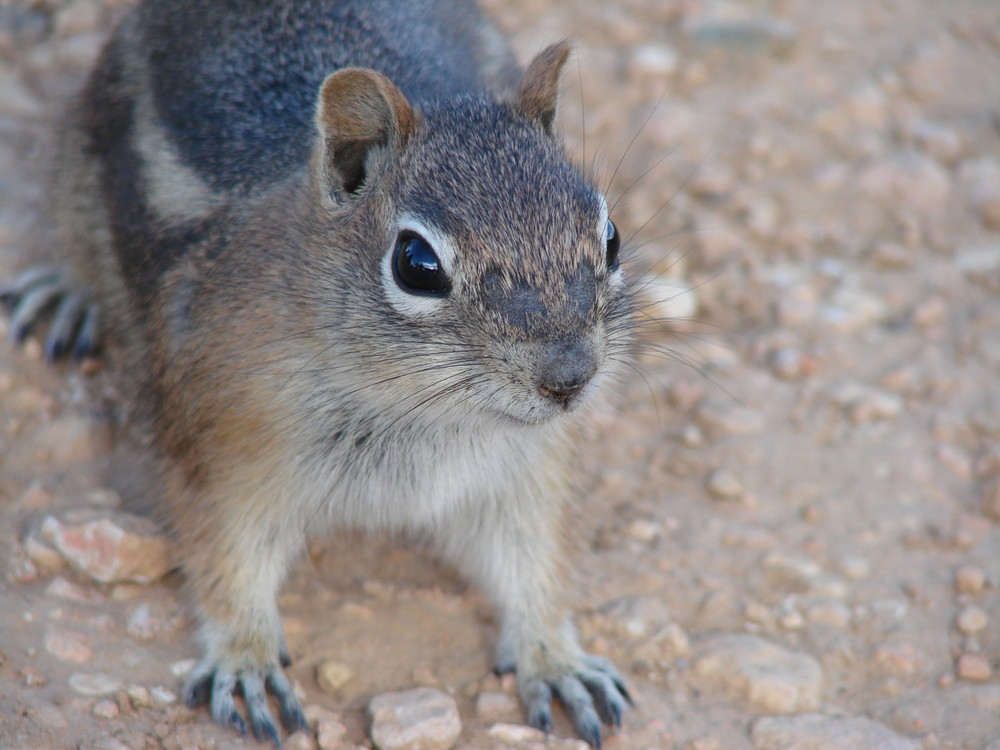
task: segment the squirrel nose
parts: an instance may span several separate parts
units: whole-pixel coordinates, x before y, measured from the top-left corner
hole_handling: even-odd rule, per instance
[[[543,382],[538,384],[538,392],[545,397],[563,405],[568,403],[583,387],[587,382],[584,380],[574,380],[555,384],[545,383]]]
[[[544,397],[551,400],[564,407],[568,406],[592,378],[597,368],[595,358],[589,346],[579,342],[559,341],[552,344],[548,355],[539,369],[536,384],[538,392]]]

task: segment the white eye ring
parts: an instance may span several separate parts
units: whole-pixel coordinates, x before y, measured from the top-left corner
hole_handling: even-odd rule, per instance
[[[609,221],[610,221],[608,205],[606,199],[603,195],[599,195],[600,205],[599,217],[596,228],[601,248],[606,248],[608,236],[607,234]],[[608,278],[614,283],[620,283],[622,276],[622,268],[619,262],[614,269],[608,269]]]
[[[383,292],[387,300],[397,312],[407,317],[422,317],[437,313],[446,302],[446,297],[411,294],[401,289],[396,281],[393,270],[393,258],[399,234],[409,232],[419,235],[431,246],[438,259],[442,271],[450,277],[455,266],[456,250],[453,242],[447,234],[412,214],[403,214],[398,219],[393,237],[392,243],[383,256],[381,264],[381,273]]]

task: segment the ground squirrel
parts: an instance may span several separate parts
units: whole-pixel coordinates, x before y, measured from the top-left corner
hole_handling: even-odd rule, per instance
[[[62,237],[74,272],[30,272],[6,289],[16,339],[49,310],[47,354],[92,351],[102,326],[116,341],[152,419],[167,520],[175,530],[205,654],[185,689],[189,704],[207,702],[216,721],[279,742],[267,695],[272,693],[287,731],[306,724],[282,665],[289,663],[275,599],[286,570],[303,548],[306,530],[319,524],[419,532],[492,597],[502,622],[497,668],[515,671],[531,725],[549,730],[553,695],[563,702],[580,736],[599,747],[602,722],[618,726],[630,697],[611,663],[583,652],[561,602],[561,516],[568,493],[572,428],[627,360],[632,339],[631,301],[619,260],[619,236],[602,195],[570,164],[554,132],[559,76],[570,49],[562,42],[545,49],[521,73],[500,34],[471,6],[447,0],[147,0],[130,12],[105,49],[63,131],[56,192]],[[242,694],[246,720],[233,699]]]

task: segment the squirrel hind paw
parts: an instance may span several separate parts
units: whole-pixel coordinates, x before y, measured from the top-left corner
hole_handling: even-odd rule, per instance
[[[308,726],[301,706],[288,679],[277,665],[260,669],[228,669],[220,665],[204,663],[198,667],[185,688],[184,701],[191,709],[207,703],[214,720],[221,725],[235,729],[243,736],[247,731],[247,723],[256,741],[269,741],[279,748],[282,744],[277,724],[268,705],[268,694],[273,695],[277,701],[281,724],[288,733],[304,730],[308,732]],[[246,722],[236,707],[236,694],[242,695],[246,711]]]
[[[54,361],[70,353],[78,359],[95,354],[99,346],[98,306],[86,291],[69,282],[60,270],[47,267],[36,267],[27,270],[10,283],[0,287],[0,302],[10,311],[11,319],[8,337],[11,344],[20,345],[32,329],[44,320],[50,319],[44,349],[47,360]]]

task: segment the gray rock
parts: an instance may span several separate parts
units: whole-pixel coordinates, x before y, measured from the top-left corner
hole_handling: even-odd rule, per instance
[[[712,639],[704,645],[694,666],[694,677],[706,687],[737,695],[746,700],[752,710],[768,713],[783,714],[814,710],[819,707],[823,678],[821,666],[813,657],[783,648],[756,636],[738,633],[723,635]]]
[[[818,714],[803,714],[789,717],[763,717],[754,723],[751,733],[751,739],[755,750],[918,750],[922,744],[894,732],[882,725],[864,717],[829,717]]]
[[[446,750],[452,747],[459,737],[462,727],[456,703],[449,695],[432,688],[417,688],[410,690],[382,694],[374,697],[369,704],[368,710],[372,720],[371,737],[378,750]]]

